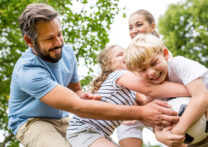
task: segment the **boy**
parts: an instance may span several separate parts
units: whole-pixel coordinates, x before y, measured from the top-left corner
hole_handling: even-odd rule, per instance
[[[186,109],[179,121],[173,128],[170,133],[181,135],[184,135],[188,128],[201,117],[208,107],[208,94],[207,90],[208,86],[208,69],[204,66],[194,61],[180,56],[176,57],[170,57],[168,50],[160,39],[154,36],[148,34],[144,35],[140,34],[140,35],[136,36],[127,49],[126,62],[127,68],[135,74],[142,78],[146,82],[155,84],[159,84],[165,81],[169,81],[174,82],[181,83],[185,85],[191,95],[191,99],[189,104]]]

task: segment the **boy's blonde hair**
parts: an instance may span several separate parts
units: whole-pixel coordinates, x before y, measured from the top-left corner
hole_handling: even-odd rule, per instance
[[[130,44],[127,49],[126,56],[126,64],[127,68],[131,71],[135,71],[136,69],[140,68],[144,65],[150,62],[150,61],[155,55],[162,54],[165,47],[164,43],[158,38],[150,34],[138,34],[133,40]]]

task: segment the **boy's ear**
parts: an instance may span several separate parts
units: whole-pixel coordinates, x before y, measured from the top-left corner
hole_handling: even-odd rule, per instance
[[[169,51],[167,48],[164,48],[163,51],[163,56],[164,56],[166,60],[168,60],[170,56],[170,52]]]
[[[34,45],[32,39],[30,39],[28,35],[24,35],[24,39],[26,43],[29,47],[34,48]]]

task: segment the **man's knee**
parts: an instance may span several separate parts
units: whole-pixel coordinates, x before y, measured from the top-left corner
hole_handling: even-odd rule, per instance
[[[27,147],[47,147],[45,146],[55,147],[59,146],[66,147],[70,147],[70,145],[67,141],[56,128],[50,121],[39,119],[34,118],[29,120],[19,128],[16,136],[19,141],[24,145]],[[55,119],[54,121],[56,121]]]

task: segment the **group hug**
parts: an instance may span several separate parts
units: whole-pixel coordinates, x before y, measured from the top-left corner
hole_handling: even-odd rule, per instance
[[[16,63],[13,72],[10,88],[9,111],[9,126],[11,130],[21,144],[26,147],[140,147],[143,145],[142,131],[144,127],[150,128],[154,133],[158,141],[170,147],[208,147],[208,135],[206,128],[208,101],[208,69],[200,63],[186,58],[182,56],[173,56],[171,52],[165,45],[156,30],[156,25],[154,17],[149,11],[142,9],[138,10],[131,14],[128,21],[130,41],[127,48],[117,44],[107,45],[100,53],[97,60],[100,66],[100,75],[92,81],[88,92],[83,91],[81,86],[77,69],[77,61],[72,47],[64,43],[64,37],[62,34],[61,22],[59,13],[52,7],[46,4],[40,3],[33,3],[28,5],[19,17],[19,26],[27,48],[22,54]],[[169,102],[173,99],[179,101],[185,97],[189,100],[181,115],[173,109]],[[198,120],[202,121],[201,127],[205,128],[204,132],[200,132],[197,136],[193,136],[189,131]],[[118,139],[118,143],[112,140],[111,136],[116,129]],[[70,113],[74,115],[72,118],[69,117]]]

